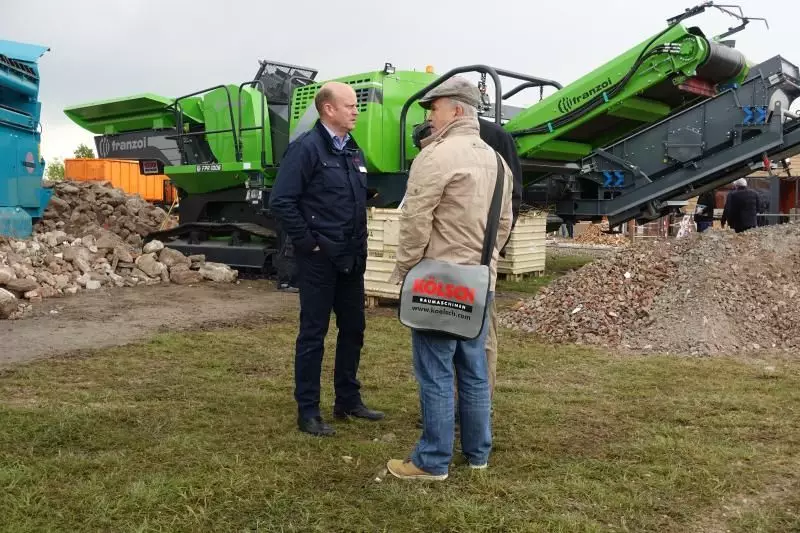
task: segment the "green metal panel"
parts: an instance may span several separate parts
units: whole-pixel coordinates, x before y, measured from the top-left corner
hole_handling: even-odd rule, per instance
[[[399,127],[400,111],[403,105],[410,96],[436,79],[436,74],[408,71],[400,71],[388,75],[381,71],[373,72],[338,78],[334,80],[352,85],[356,92],[359,112],[357,123],[352,135],[365,154],[366,166],[370,172],[385,173],[397,172],[399,168]],[[314,97],[324,82],[316,84],[298,88],[293,95],[290,130],[293,134],[307,130],[318,117],[314,105]],[[411,133],[414,125],[424,120],[424,111],[418,104],[414,104],[409,111],[407,122],[407,157],[411,160],[418,151],[412,144]]]
[[[259,167],[259,162],[236,162],[199,165],[166,166],[164,172],[176,186],[191,194],[199,194],[217,191],[243,185],[247,181],[249,172],[256,172]]]
[[[648,48],[652,37],[522,112],[507,123],[506,128],[511,132],[540,127],[548,128],[551,122],[566,114],[579,108],[595,97],[604,94],[627,74],[642,52],[667,43],[679,44],[679,52],[674,54],[660,53],[648,57],[633,75],[622,91],[593,110],[565,125],[552,127],[552,131],[525,135],[517,138],[518,151],[522,157],[535,158],[572,159],[576,154],[573,146],[565,145],[566,150],[559,154],[558,149],[551,141],[566,136],[573,130],[605,114],[631,119],[646,123],[665,117],[670,111],[667,105],[646,105],[642,100],[635,100],[628,104],[624,102],[659,84],[673,79],[677,83],[696,74],[696,69],[702,65],[709,53],[709,45],[704,37],[692,34],[683,26],[679,24],[672,27],[656,38]],[[606,135],[599,135],[590,142],[593,148],[608,140]],[[741,81],[747,74],[746,67],[735,79],[729,81]]]
[[[260,129],[241,132],[242,154],[243,161],[256,161],[260,163],[262,159],[262,148],[264,152],[264,162],[266,166],[273,165],[272,141],[270,133],[270,123],[266,98],[259,90],[246,86],[242,91],[241,99],[242,111],[242,128],[256,127]],[[262,139],[264,143],[262,147]]]
[[[554,139],[540,145],[537,149],[537,157],[543,159],[571,161],[582,158],[592,152],[592,146],[589,144]]]
[[[202,103],[205,119],[206,139],[213,154],[218,162],[236,162],[237,144],[236,139],[238,135],[235,124],[239,122],[236,116],[238,89],[235,85],[226,85],[203,94]]]
[[[243,161],[257,162],[260,168],[262,152],[262,137],[264,137],[266,152],[266,165],[272,165],[271,139],[269,135],[269,117],[265,110],[266,100],[256,88],[244,87],[240,100],[238,87],[233,84],[207,92],[203,96],[202,103],[205,119],[205,129],[210,132],[205,135],[213,154],[219,162],[237,162],[237,148],[235,141],[241,144],[241,157]],[[239,108],[241,104],[241,119],[243,128],[259,127],[258,130],[239,131]],[[263,123],[267,132],[266,138],[261,129],[263,114]]]
[[[137,95],[78,105],[69,107],[64,110],[65,114],[78,125],[95,134],[115,134],[124,132],[151,129],[163,129],[175,127],[174,112],[167,107],[172,104],[174,99],[148,93]],[[200,106],[200,99],[196,97],[181,101],[185,122],[203,123],[203,116]]]
[[[655,122],[669,115],[671,110],[670,106],[660,102],[637,97],[633,97],[622,101],[617,105],[609,108],[609,114],[616,117],[625,118],[641,122]]]
[[[407,100],[415,93],[437,79],[438,75],[433,73],[404,71],[400,71],[394,75],[385,77],[383,83],[383,145],[380,157],[375,166],[378,172],[390,173],[399,171],[400,157],[399,147],[400,141],[400,111]],[[419,150],[414,146],[412,137],[413,127],[425,120],[425,110],[416,102],[409,108],[406,124],[406,159],[411,160],[416,156]]]

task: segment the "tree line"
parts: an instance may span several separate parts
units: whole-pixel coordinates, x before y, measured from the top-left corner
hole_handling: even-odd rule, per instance
[[[62,181],[65,176],[65,168],[63,160],[60,158],[55,158],[45,165],[45,177],[50,181]],[[81,143],[73,152],[75,158],[87,158],[94,159],[95,155],[94,150],[90,147],[83,143]]]

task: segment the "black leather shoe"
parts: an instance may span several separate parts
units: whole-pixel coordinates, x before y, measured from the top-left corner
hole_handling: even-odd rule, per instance
[[[333,414],[336,419],[346,419],[350,417],[361,418],[373,421],[381,420],[385,416],[383,412],[372,410],[363,405],[362,405],[352,409],[344,409],[334,405]]]
[[[335,436],[335,430],[330,426],[324,422],[320,416],[312,418],[298,418],[298,426],[299,430],[316,436]]]

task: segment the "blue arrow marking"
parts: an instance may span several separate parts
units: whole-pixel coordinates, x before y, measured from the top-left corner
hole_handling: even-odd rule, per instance
[[[624,184],[624,173],[621,171],[615,171],[614,174],[617,179],[617,180],[614,185],[616,187],[622,187]]]
[[[746,105],[743,109],[745,116],[743,123],[745,125],[747,125],[751,123],[753,119],[753,112],[751,107],[747,106]]]
[[[612,173],[609,171],[603,171],[603,175],[605,179],[603,186],[607,188],[611,186],[612,177]]]
[[[767,120],[767,108],[762,106],[756,108],[757,114],[756,124],[765,124]]]

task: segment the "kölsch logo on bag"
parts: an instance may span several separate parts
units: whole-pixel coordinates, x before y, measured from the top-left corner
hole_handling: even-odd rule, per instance
[[[407,272],[401,288],[398,314],[401,324],[418,331],[444,334],[463,340],[470,340],[479,337],[485,320],[490,284],[490,264],[492,260],[499,221],[504,175],[504,171],[499,154],[496,154],[498,170],[496,183],[488,218],[480,265],[466,265],[451,263],[430,258],[424,258]]]
[[[462,285],[457,285],[450,283],[445,283],[432,276],[426,279],[424,278],[417,278],[413,280],[412,291],[413,296],[412,299],[414,303],[434,306],[447,307],[465,312],[471,312],[475,299],[476,288]]]
[[[475,339],[480,333],[483,325],[489,288],[489,267],[484,265],[460,265],[429,259],[424,259],[407,274],[401,289],[399,314],[401,323],[410,328],[421,331],[445,333],[461,339]]]

